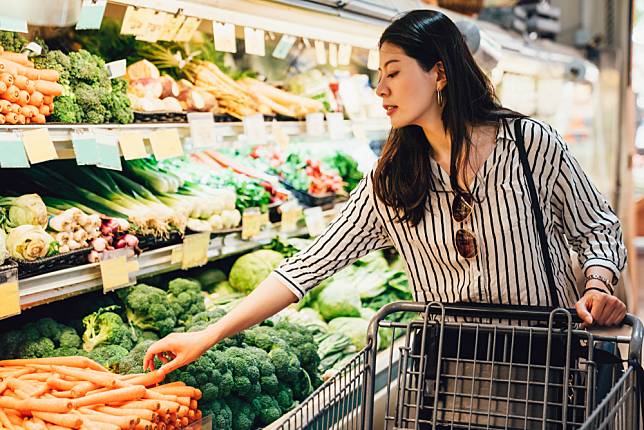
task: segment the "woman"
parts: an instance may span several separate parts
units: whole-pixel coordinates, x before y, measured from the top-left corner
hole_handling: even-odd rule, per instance
[[[380,79],[376,89],[391,120],[392,131],[375,169],[358,186],[339,216],[309,248],[287,260],[224,318],[200,332],[172,334],[152,345],[145,356],[145,368],[152,368],[155,355],[164,363],[161,369],[165,374],[193,361],[219,341],[268,318],[299,299],[320,282],[371,251],[392,246],[404,257],[411,286],[418,301],[505,303],[533,306],[575,306],[585,324],[613,325],[621,322],[627,307],[611,293],[626,260],[619,221],[603,197],[589,181],[556,131],[547,125],[501,107],[489,81],[476,64],[456,26],[441,12],[422,10],[407,13],[387,27],[380,40]],[[530,191],[519,154],[517,130],[523,137],[530,171],[537,191],[538,209],[533,213]],[[584,296],[578,297],[568,246],[576,250],[586,277]],[[542,249],[537,219],[542,215],[544,228]]]

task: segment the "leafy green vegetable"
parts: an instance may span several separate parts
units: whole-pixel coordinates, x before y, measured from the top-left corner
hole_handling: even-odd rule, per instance
[[[191,316],[206,310],[203,297],[201,293],[201,286],[197,281],[181,278],[176,278],[168,283],[168,300],[179,323],[183,323],[189,320]]]
[[[160,289],[143,284],[135,285],[137,286],[119,290],[117,293],[125,305],[127,317],[130,324],[142,330],[149,330],[157,332],[162,336],[169,334],[173,329],[176,323],[176,316],[173,311],[165,291]]]
[[[117,310],[117,306],[102,308],[82,319],[86,330],[83,334],[83,348],[86,352],[90,352],[99,345],[117,345],[129,350],[134,344],[132,333],[127,325],[126,326],[120,316],[112,311]]]
[[[333,156],[324,159],[325,162],[337,170],[345,183],[346,183],[345,190],[349,192],[356,188],[363,176],[362,172],[358,168],[358,163],[351,157],[347,154],[341,151],[337,151]]]
[[[237,291],[242,292],[247,294],[254,290],[264,279],[270,275],[275,268],[280,264],[283,259],[282,254],[269,250],[259,250],[254,252],[244,255],[235,261],[231,269],[229,279],[230,285]]]

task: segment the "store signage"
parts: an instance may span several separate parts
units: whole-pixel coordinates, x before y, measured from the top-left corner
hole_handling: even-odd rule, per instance
[[[351,60],[352,46],[347,44],[340,44],[339,46],[338,57],[338,63],[340,66],[344,66],[349,65]]]
[[[229,23],[225,23],[213,22],[213,27],[214,45],[216,50],[221,52],[225,52],[236,53],[237,51],[236,47],[235,26]]]
[[[306,225],[310,236],[315,237],[320,235],[326,228],[326,223],[325,219],[324,214],[321,207],[314,207],[308,208],[303,210]]]
[[[39,129],[24,131],[22,133],[22,138],[23,144],[30,162],[34,164],[56,159],[58,158],[54,145],[46,128],[37,128]]]
[[[329,64],[333,67],[337,67],[338,65],[338,48],[337,44],[329,43]]]
[[[190,127],[193,148],[199,148],[217,146],[215,145],[219,142],[212,113],[206,112],[195,112],[193,113],[188,113],[187,117]]]
[[[339,112],[327,112],[326,115],[327,122],[329,133],[331,139],[336,140],[344,138],[346,133],[346,130],[343,113]]]
[[[18,274],[17,266],[14,266],[0,272],[0,297],[2,298],[0,301],[0,319],[16,315],[21,313]]]
[[[33,54],[37,55],[41,55],[42,51],[42,46],[39,44],[35,42],[30,42],[23,48],[23,52],[25,51],[29,51],[33,52]]]
[[[157,160],[161,160],[181,156],[183,155],[183,149],[178,130],[173,128],[174,129],[164,129],[151,132],[150,137],[150,142],[154,154]]]
[[[256,29],[245,27],[244,32],[245,52],[252,55],[265,56],[265,34],[264,30]]]
[[[27,23],[25,19],[16,18],[7,16],[0,16],[0,30],[16,32],[24,33],[28,33]]]
[[[107,293],[136,283],[136,274],[139,269],[139,261],[134,257],[128,257],[133,252],[130,250],[117,250],[102,253],[102,258],[99,264],[103,286],[103,291]]]
[[[122,169],[118,141],[118,136],[114,135],[111,131],[105,130],[97,130],[96,137],[98,152],[98,162],[97,166],[103,168],[121,171]]]
[[[279,146],[280,150],[284,151],[287,149],[289,142],[289,138],[278,121],[274,120],[272,122],[272,135],[273,139]]]
[[[145,146],[142,133],[137,131],[122,131],[119,135],[119,142],[121,151],[125,160],[130,160],[144,158],[148,156]]]
[[[77,165],[96,165],[100,162],[98,144],[94,133],[88,130],[83,131],[72,132],[72,143]]]
[[[172,252],[171,259],[171,264],[181,263],[182,270],[186,270],[191,268],[203,266],[208,262],[208,252],[210,244],[210,232],[194,234],[192,234],[185,237],[182,245],[175,247]]]
[[[315,47],[317,64],[319,65],[323,65],[327,63],[327,58],[325,45],[323,41],[316,40],[314,43]]]
[[[0,147],[3,149],[0,152],[0,167],[5,168],[28,168],[30,167],[25,148],[19,134],[15,132],[8,132],[4,133],[0,133]]]
[[[281,231],[285,233],[294,232],[297,228],[297,224],[302,217],[303,211],[301,206],[294,202],[289,202],[291,203],[286,203],[280,206],[281,218]]]
[[[107,3],[107,0],[83,0],[78,20],[75,29],[79,30],[100,29]]]
[[[174,15],[168,15],[165,22],[161,33],[158,38],[159,40],[168,41],[172,41],[187,18],[182,15],[176,14]]]
[[[122,22],[121,30],[121,34],[138,36],[142,32],[151,16],[154,14],[154,9],[138,8],[132,6],[128,6]]]
[[[261,228],[265,221],[265,218],[260,211],[259,208],[248,208],[243,211],[242,217],[242,229],[241,236],[242,240],[247,240],[252,238],[256,236],[261,232]]]
[[[172,16],[164,12],[158,11],[153,11],[155,12],[151,15],[141,31],[138,34],[136,38],[137,40],[150,42],[156,42],[160,37],[164,29],[165,24],[167,20]]]
[[[112,79],[124,76],[126,73],[127,64],[125,59],[115,61],[104,64],[106,68],[108,72],[108,76]]]
[[[178,31],[174,39],[175,41],[180,42],[189,42],[199,27],[201,23],[201,19],[194,17],[187,17]]]
[[[264,144],[266,141],[266,129],[263,115],[260,113],[246,116],[243,118],[244,132],[246,138],[250,144]]]
[[[325,133],[324,114],[321,112],[316,112],[314,113],[308,113],[305,118],[306,118],[306,124],[307,134],[311,136],[320,136]]]
[[[379,52],[376,50],[370,50],[368,56],[367,64],[367,68],[371,70],[377,70],[379,66]]]
[[[284,34],[280,39],[272,53],[272,57],[279,59],[285,59],[294,45],[297,39],[295,36],[292,36]]]

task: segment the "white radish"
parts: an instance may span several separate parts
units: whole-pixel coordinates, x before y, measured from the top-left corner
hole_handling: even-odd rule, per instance
[[[71,217],[67,216],[63,213],[50,218],[49,223],[49,228],[58,232],[62,232],[67,231],[72,227],[72,221]]]
[[[74,241],[79,242],[85,241],[87,239],[88,235],[86,231],[84,229],[80,228],[73,233],[73,237]]]
[[[91,263],[96,263],[100,261],[100,256],[98,252],[94,250],[92,251],[91,251],[88,257],[88,261]]]
[[[92,245],[95,251],[99,252],[103,252],[107,247],[108,245],[107,241],[103,238],[101,237],[97,237],[99,238],[95,238],[92,242]]]
[[[73,251],[74,250],[80,249],[81,247],[80,243],[72,239],[68,243],[69,248]]]
[[[64,253],[70,252],[70,249],[68,245],[66,243],[65,245],[61,245],[59,248],[59,253],[63,254]]]

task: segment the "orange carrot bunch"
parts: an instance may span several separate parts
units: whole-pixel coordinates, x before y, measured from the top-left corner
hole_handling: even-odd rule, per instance
[[[0,46],[0,124],[27,124],[31,123],[42,124],[46,121],[45,117],[54,112],[53,97],[63,94],[63,86],[57,83],[60,74],[55,70],[42,69],[35,69],[33,64],[25,54],[6,51]]]
[[[12,430],[63,430],[70,429],[93,430],[176,430],[202,418],[197,403],[201,396],[200,390],[178,382],[162,385],[163,375],[158,371],[132,375],[114,375],[99,364],[85,357],[53,357],[37,359],[21,359],[0,361],[0,427]]]

